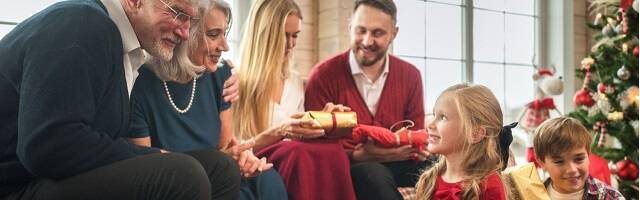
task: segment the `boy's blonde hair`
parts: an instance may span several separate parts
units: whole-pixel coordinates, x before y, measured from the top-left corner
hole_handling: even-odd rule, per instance
[[[246,140],[269,128],[270,118],[272,113],[271,106],[276,95],[276,86],[282,80],[289,77],[289,58],[285,56],[286,39],[285,34],[285,22],[288,15],[298,16],[302,21],[302,16],[299,6],[292,0],[258,0],[251,7],[248,20],[245,26],[241,44],[239,78],[239,99],[233,105],[234,131],[241,139]]]
[[[447,94],[450,98],[450,102],[454,104],[460,117],[461,122],[460,126],[465,135],[463,149],[462,149],[465,160],[461,164],[466,176],[463,187],[462,199],[479,199],[481,195],[480,183],[484,181],[488,175],[499,171],[502,165],[502,160],[498,150],[498,138],[502,129],[503,117],[500,105],[493,93],[486,86],[461,83],[450,87],[443,91],[438,100]],[[446,158],[441,157],[439,161],[431,168],[423,173],[420,177],[416,186],[417,192],[417,199],[432,199],[435,192],[435,184],[438,176],[442,175],[446,169]],[[473,137],[479,129],[485,129],[485,136],[480,142],[472,143]]]
[[[573,118],[567,117],[557,117],[559,118],[550,119],[542,123],[534,132],[534,150],[537,158],[542,162],[548,156],[557,156],[574,148],[585,147],[588,153],[590,150],[590,144],[592,140],[591,134],[588,131],[581,123],[581,122]]]

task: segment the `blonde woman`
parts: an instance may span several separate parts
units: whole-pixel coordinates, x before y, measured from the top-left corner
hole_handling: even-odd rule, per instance
[[[341,146],[336,140],[318,139],[316,134],[307,134],[299,127],[293,127],[285,123],[300,117],[299,112],[303,111],[304,97],[303,84],[299,77],[290,70],[289,61],[301,29],[302,16],[298,6],[293,0],[258,0],[252,6],[244,34],[240,56],[239,100],[234,105],[234,130],[243,140],[255,140],[254,150],[260,155],[268,156],[284,180],[290,199],[355,199],[350,177],[348,159]],[[340,110],[349,109],[338,105],[327,104],[325,110]],[[281,141],[286,138],[294,139]]]
[[[431,168],[421,175],[416,186],[417,192],[417,199],[488,199],[497,200],[508,199],[503,183],[498,172],[502,169],[503,163],[499,149],[499,139],[502,134],[508,134],[510,127],[503,127],[502,111],[496,98],[488,88],[480,85],[457,84],[446,89],[437,100],[434,109],[435,118],[427,126],[429,137],[427,149],[431,153],[441,155],[440,160]]]

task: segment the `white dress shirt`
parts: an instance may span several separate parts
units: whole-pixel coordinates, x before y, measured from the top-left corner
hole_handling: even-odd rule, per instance
[[[274,101],[272,104],[271,114],[270,127],[274,127],[283,121],[287,119],[293,114],[304,111],[304,88],[302,79],[297,75],[291,72],[289,76],[284,82],[282,95],[280,99],[280,104]]]
[[[383,67],[383,71],[379,78],[375,82],[370,80],[364,73],[359,65],[356,60],[352,50],[349,54],[349,62],[350,68],[358,90],[363,99],[372,115],[375,115],[380,97],[383,90],[384,86],[389,70],[388,57],[388,53],[385,57],[385,62]]]
[[[108,11],[110,17],[114,22],[119,30],[122,39],[124,56],[123,54],[123,64],[129,97],[131,93],[133,85],[138,75],[138,70],[144,62],[145,56],[137,37],[125,13],[120,0],[101,0],[101,1]]]

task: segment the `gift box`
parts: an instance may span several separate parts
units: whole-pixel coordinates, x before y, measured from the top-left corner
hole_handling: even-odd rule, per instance
[[[546,188],[540,178],[537,169],[533,163],[528,163],[525,165],[521,166],[508,170],[507,175],[508,180],[507,181],[511,187],[512,195],[513,199],[532,200],[550,200]]]
[[[327,137],[332,138],[350,137],[352,130],[357,124],[357,116],[355,112],[331,112],[313,111],[309,111],[301,118],[304,120],[316,120],[317,124],[307,128],[320,128],[324,129]]]
[[[414,131],[410,130],[403,131],[396,134],[388,129],[381,127],[365,125],[359,124],[353,131],[352,135],[352,139],[358,142],[364,142],[369,138],[376,142],[377,145],[381,147],[388,148],[397,147],[406,145],[410,145],[417,149],[424,150],[426,147],[428,136],[427,132],[423,130]]]

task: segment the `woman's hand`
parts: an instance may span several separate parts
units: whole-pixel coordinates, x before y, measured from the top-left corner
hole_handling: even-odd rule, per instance
[[[240,144],[236,144],[226,149],[222,150],[222,152],[230,156],[235,160],[236,160],[239,166],[241,175],[246,178],[254,177],[267,170],[273,167],[273,163],[267,163],[266,158],[257,158],[253,153],[252,149],[255,144],[255,140],[249,140]]]
[[[274,131],[277,135],[285,138],[301,140],[304,139],[310,139],[320,137],[325,135],[325,131],[320,128],[304,128],[307,127],[318,127],[321,125],[316,121],[311,119],[307,120],[300,119],[304,116],[304,113],[297,113],[292,115],[289,119],[285,121],[279,126]]]
[[[272,168],[274,164],[270,163],[267,163],[267,161],[265,157],[259,159],[259,158],[255,156],[251,150],[244,150],[246,151],[242,152],[238,160],[237,159],[238,163],[240,169],[241,175],[246,178],[254,177],[267,170]]]

